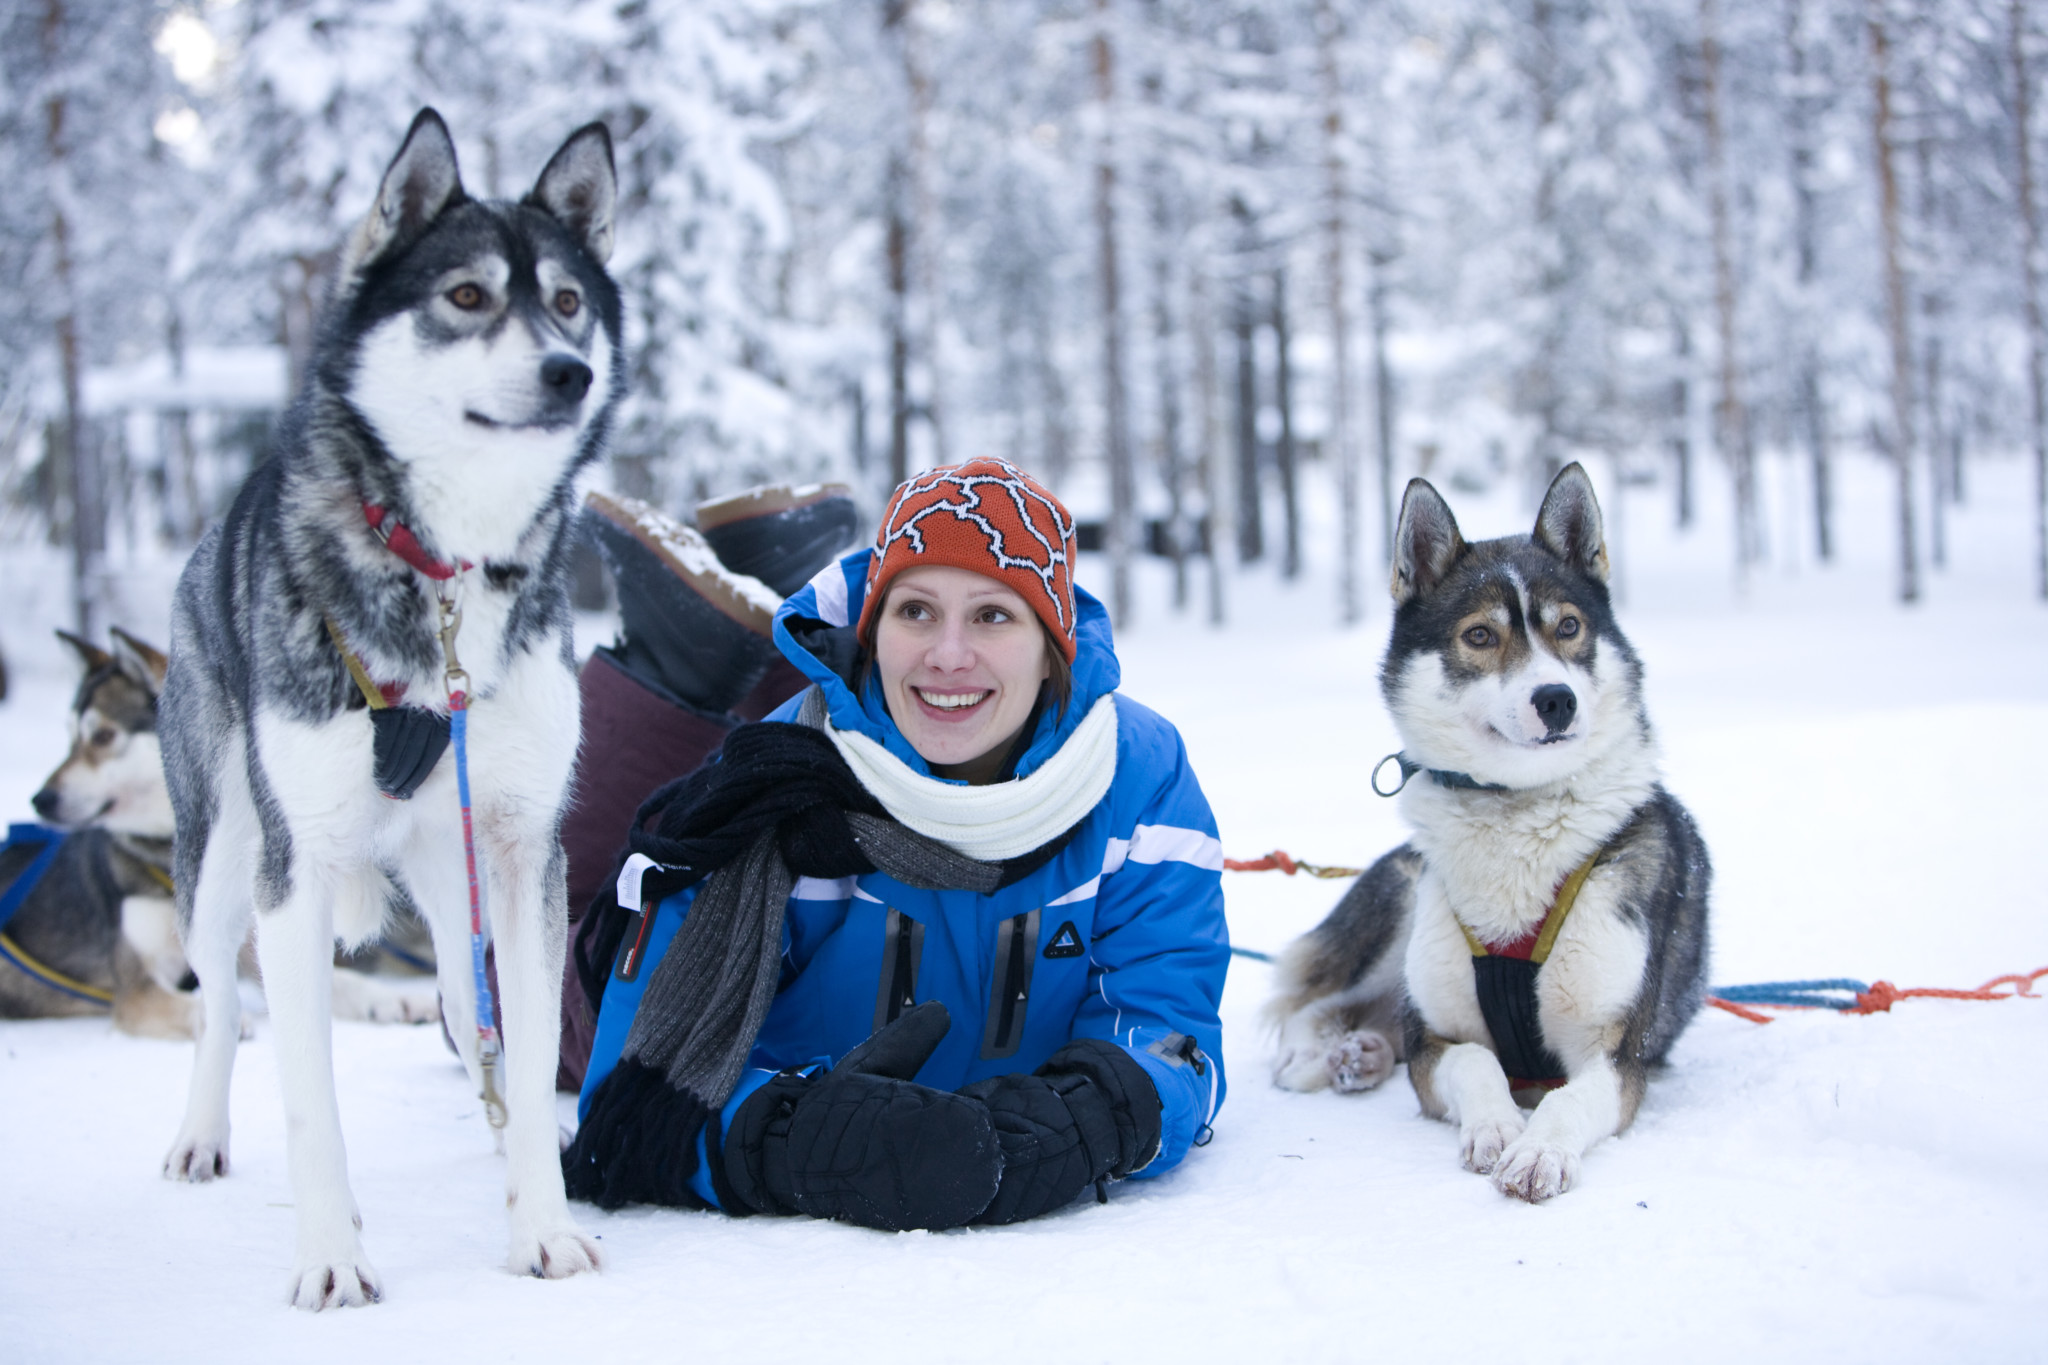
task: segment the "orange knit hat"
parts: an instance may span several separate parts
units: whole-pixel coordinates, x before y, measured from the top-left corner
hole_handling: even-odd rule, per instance
[[[892,578],[906,569],[926,565],[962,568],[1000,581],[1024,598],[1044,624],[1070,665],[1076,654],[1075,601],[1072,578],[1076,527],[1066,508],[1038,482],[1002,459],[981,458],[919,474],[898,487],[883,519],[868,572],[865,598],[856,631],[860,640],[872,642],[872,622]]]

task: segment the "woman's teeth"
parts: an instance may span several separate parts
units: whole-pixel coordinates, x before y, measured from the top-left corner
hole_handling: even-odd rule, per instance
[[[985,698],[989,693],[985,691],[969,693],[943,694],[918,689],[917,694],[922,701],[935,708],[947,710],[960,709],[975,705]]]

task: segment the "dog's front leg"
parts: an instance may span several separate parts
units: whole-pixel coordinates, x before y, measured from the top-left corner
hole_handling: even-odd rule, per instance
[[[362,1305],[381,1297],[380,1278],[363,1253],[359,1235],[360,1219],[350,1192],[333,1075],[331,1010],[333,931],[327,888],[333,880],[326,869],[301,864],[295,874],[295,889],[280,907],[258,915],[258,954],[275,1037],[278,1070],[287,1123],[287,1152],[296,1208],[297,1254],[291,1302],[306,1309]]]
[[[1480,1174],[1496,1172],[1504,1154],[1523,1132],[1525,1120],[1512,1097],[1508,1081],[1495,1053],[1489,1048],[1472,1042],[1447,1045],[1435,1062],[1432,1083],[1444,1116],[1460,1128],[1461,1158],[1466,1168]]]
[[[1613,1064],[1601,1055],[1573,1074],[1567,1084],[1545,1095],[1534,1111],[1520,1137],[1505,1150],[1493,1172],[1493,1182],[1500,1191],[1536,1204],[1564,1192],[1577,1180],[1581,1155],[1591,1144],[1618,1131],[1622,1116],[1622,1088]]]
[[[505,1026],[507,1204],[510,1222],[509,1269],[546,1278],[560,1278],[601,1267],[600,1249],[570,1217],[564,1187],[554,1103],[554,1083],[559,1045],[560,997],[567,924],[564,854],[551,832],[536,857],[535,840],[497,862],[509,875],[495,876],[493,928]]]

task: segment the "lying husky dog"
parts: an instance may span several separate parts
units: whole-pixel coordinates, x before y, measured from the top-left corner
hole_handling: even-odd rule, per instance
[[[178,936],[172,891],[173,818],[156,728],[156,708],[167,665],[166,656],[147,643],[114,627],[111,652],[61,630],[58,634],[84,668],[70,711],[71,749],[32,798],[39,818],[70,833],[7,925],[14,972],[0,972],[0,1016],[26,1018],[100,1013],[110,1007],[115,1028],[137,1036],[195,1038],[201,1029],[200,1002]],[[333,1007],[337,1019],[398,1023],[439,1019],[434,984],[417,973],[431,970],[432,949],[417,918],[406,908],[387,921],[383,938],[337,961]],[[16,869],[0,864],[0,882],[12,889]],[[243,976],[254,977],[254,963],[243,953]]]
[[[1551,483],[1532,534],[1467,544],[1441,496],[1420,478],[1409,483],[1399,520],[1392,585],[1398,609],[1380,679],[1405,749],[1375,771],[1375,790],[1403,790],[1402,810],[1416,835],[1368,869],[1322,924],[1286,950],[1270,1014],[1281,1032],[1275,1082],[1293,1090],[1373,1088],[1404,1055],[1424,1113],[1459,1125],[1463,1162],[1507,1193],[1538,1202],[1569,1189],[1588,1145],[1631,1124],[1647,1079],[1704,1001],[1709,859],[1688,812],[1659,785],[1655,744],[1641,698],[1641,665],[1610,611],[1602,521],[1588,476],[1573,463]],[[1525,1119],[1516,1099],[1540,1099]]]
[[[496,947],[506,1033],[504,1119],[512,1269],[555,1278],[596,1267],[599,1249],[571,1220],[560,1172],[553,1089],[565,929],[564,863],[557,835],[580,731],[568,587],[576,473],[598,458],[623,384],[619,294],[602,266],[611,251],[616,185],[610,138],[596,123],[573,133],[519,203],[469,200],[443,120],[429,109],[416,118],[365,219],[346,245],[305,390],[283,423],[274,452],[190,559],[176,593],[170,667],[158,714],[176,824],[176,882],[186,950],[203,989],[206,1015],[184,1123],[164,1163],[168,1177],[204,1181],[228,1171],[228,1085],[235,1051],[234,958],[251,912],[276,1040],[298,1230],[293,1302],[311,1309],[376,1300],[380,1282],[361,1246],[334,1094],[328,1009],[333,942],[357,943],[378,930],[387,878],[405,891],[431,927],[450,1027],[473,1082],[489,1078],[473,988],[463,807],[448,741],[451,690],[466,693],[476,866]]]

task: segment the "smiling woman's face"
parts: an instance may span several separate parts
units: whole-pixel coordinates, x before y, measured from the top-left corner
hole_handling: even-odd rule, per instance
[[[1045,629],[1018,594],[997,580],[963,569],[937,566],[908,569],[892,579],[875,627],[874,663],[889,710],[900,731],[936,775],[980,784],[994,781],[1051,668]]]

